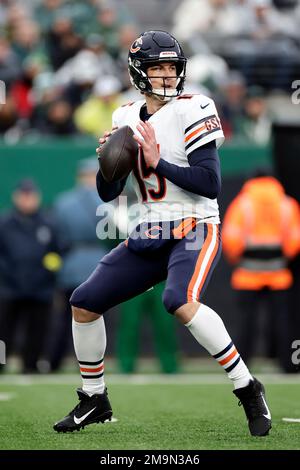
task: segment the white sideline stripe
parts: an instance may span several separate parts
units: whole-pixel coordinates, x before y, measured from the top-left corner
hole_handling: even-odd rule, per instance
[[[6,392],[8,393],[1,392],[0,395],[0,401],[8,401],[14,398],[15,397],[15,393]]]
[[[282,418],[282,421],[289,422],[293,422],[300,423],[300,418]]]
[[[167,374],[136,374],[132,375],[114,374],[106,373],[106,380],[107,384],[128,385],[162,384],[184,385],[193,384],[197,385],[220,384],[226,384],[231,385],[225,374],[175,374],[171,376]],[[71,385],[81,386],[81,381],[80,374],[62,374],[28,375],[24,376],[20,374],[9,374],[7,375],[2,375],[0,379],[0,385],[20,385],[24,386],[44,384]],[[276,373],[264,374],[255,374],[256,377],[265,384],[296,384],[300,386],[299,377],[297,374],[294,376]]]

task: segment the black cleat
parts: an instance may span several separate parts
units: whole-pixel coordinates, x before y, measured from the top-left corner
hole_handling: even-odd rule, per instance
[[[265,391],[264,387],[257,379],[253,377],[248,386],[234,390],[233,393],[239,398],[239,406],[243,405],[248,420],[248,424],[251,435],[256,436],[267,436],[271,427],[271,415],[265,399]]]
[[[112,409],[107,394],[107,390],[106,388],[103,394],[95,394],[90,397],[86,392],[79,388],[77,392],[80,401],[76,406],[66,417],[54,424],[53,429],[58,432],[71,432],[82,429],[87,425],[106,421],[111,419],[112,415]]]

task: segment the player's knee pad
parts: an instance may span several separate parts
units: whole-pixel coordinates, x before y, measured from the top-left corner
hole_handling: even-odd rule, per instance
[[[164,290],[163,295],[163,303],[167,311],[172,314],[182,305],[184,304],[184,302],[181,297],[181,293],[179,289],[169,287]]]
[[[90,296],[88,292],[88,287],[83,283],[78,287],[74,290],[70,298],[70,304],[75,307],[80,308],[87,310],[90,310]]]

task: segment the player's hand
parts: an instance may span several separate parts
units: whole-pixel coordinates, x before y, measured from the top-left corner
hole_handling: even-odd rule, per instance
[[[99,142],[99,147],[96,148],[96,153],[97,151],[98,156],[100,156],[101,149],[104,144],[107,140],[112,134],[114,132],[119,128],[116,126],[114,127],[113,127],[111,131],[105,131],[104,136],[100,138],[98,142]]]
[[[142,147],[144,156],[145,162],[148,167],[156,168],[160,159],[160,157],[157,143],[154,129],[152,125],[147,121],[146,122],[140,121],[139,125],[137,125],[137,129],[143,138],[143,140],[135,134],[133,137]]]

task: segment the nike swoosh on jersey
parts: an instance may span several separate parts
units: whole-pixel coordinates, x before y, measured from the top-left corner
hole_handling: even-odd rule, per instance
[[[268,412],[267,414],[263,414],[263,416],[267,419],[271,420],[271,415],[269,409],[263,396],[262,397],[263,401],[266,408]]]
[[[75,414],[74,416],[74,420],[75,424],[79,424],[88,416],[97,408],[95,406],[94,408],[81,417],[80,418],[76,418]]]
[[[204,105],[200,105],[201,109],[205,109],[209,104],[208,102],[207,104],[203,106]]]

